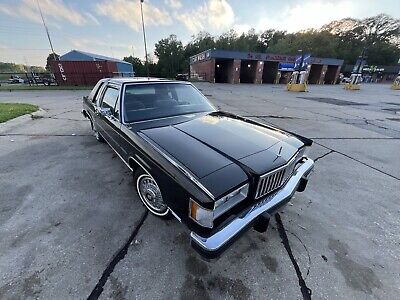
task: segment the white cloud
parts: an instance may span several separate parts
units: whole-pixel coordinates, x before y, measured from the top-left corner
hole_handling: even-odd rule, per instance
[[[12,9],[6,5],[2,4],[0,4],[0,13],[6,14],[12,16],[14,15],[14,13]]]
[[[226,0],[209,0],[199,7],[193,10],[175,14],[175,18],[179,21],[183,23],[186,28],[192,33],[196,33],[200,31],[205,29],[211,32],[217,32],[226,29],[230,28],[234,22],[235,16],[234,12],[232,8]]]
[[[79,38],[73,37],[75,38],[69,38],[69,40],[72,46],[80,50],[90,52],[91,50],[90,49],[94,50],[97,49],[101,48],[106,49],[110,49],[110,45],[111,46],[116,49],[120,49],[132,51],[132,45],[130,45],[126,43],[121,43],[115,42],[111,45],[108,40],[94,38],[82,37],[84,38]]]
[[[173,9],[180,9],[182,6],[182,4],[180,0],[164,0],[164,3]]]
[[[246,24],[235,24],[233,27],[234,31],[240,35],[243,33],[248,33],[249,30],[253,28],[250,25]]]
[[[92,23],[98,26],[100,25],[100,23],[96,17],[92,14],[88,12],[83,13],[92,21]]]
[[[260,19],[256,28],[262,30],[270,28],[285,30],[289,32],[295,32],[311,28],[318,28],[332,21],[344,18],[349,16],[353,16],[357,10],[357,6],[351,1],[339,1],[334,2],[328,1],[322,1],[304,2],[288,7],[278,14],[276,14],[272,17],[264,17]]]
[[[186,28],[186,29],[192,33],[196,33],[205,29],[206,23],[206,12],[207,14],[206,6],[202,6],[197,9],[189,12],[183,13],[177,13],[174,15],[175,19],[176,19],[182,23]]]
[[[50,22],[55,21],[66,21],[74,25],[83,25],[88,23],[86,18],[82,14],[71,7],[67,6],[62,0],[40,0],[40,6],[44,15],[46,19],[50,19]],[[41,19],[36,1],[28,0],[22,0],[19,4],[5,5],[7,4],[0,5],[0,13],[3,13],[12,16],[25,18],[37,23],[41,23]]]
[[[110,1],[105,1],[101,3],[96,5],[96,13],[101,16],[105,16],[110,18],[117,22],[124,23],[128,26],[135,31],[141,31],[141,22],[140,3],[139,1],[123,0],[112,0]],[[144,19],[146,26],[168,25],[173,24],[169,13],[162,10],[152,5],[148,1],[143,3],[143,7]]]
[[[234,22],[234,18],[235,16],[232,8],[226,0],[209,0],[207,5],[208,13],[208,21],[209,25],[218,28],[216,29],[222,28],[220,29],[229,28]]]

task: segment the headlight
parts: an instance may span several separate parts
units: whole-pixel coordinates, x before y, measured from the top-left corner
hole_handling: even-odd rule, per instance
[[[192,199],[190,199],[189,208],[189,215],[191,219],[192,219],[199,224],[205,227],[211,228],[213,227],[213,223],[214,215],[213,210],[211,210],[204,208]]]
[[[249,190],[249,185],[248,183],[246,184],[227,195],[223,197],[215,202],[214,211],[214,218],[216,218],[234,206],[238,203],[246,198]]]

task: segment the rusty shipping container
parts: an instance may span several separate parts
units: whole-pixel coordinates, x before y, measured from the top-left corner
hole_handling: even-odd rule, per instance
[[[56,81],[58,85],[69,85],[73,86],[80,85],[84,85],[91,86],[96,84],[99,80],[103,78],[114,77],[115,74],[117,74],[117,67],[115,62],[111,61],[52,61],[51,65]]]

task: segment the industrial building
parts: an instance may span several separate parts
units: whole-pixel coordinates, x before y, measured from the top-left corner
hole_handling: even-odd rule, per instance
[[[210,49],[190,57],[190,74],[191,78],[197,78],[214,83],[267,83],[284,84],[288,82],[293,71],[294,71],[296,56],[265,53],[243,52],[214,49]],[[308,68],[308,84],[335,84],[339,76],[343,60],[331,58],[324,58],[311,57],[307,60]]]
[[[61,56],[59,60],[50,62],[58,85],[95,85],[101,78],[116,77],[122,77],[133,76],[134,72],[132,64],[121,60],[96,54],[75,50],[73,50]]]

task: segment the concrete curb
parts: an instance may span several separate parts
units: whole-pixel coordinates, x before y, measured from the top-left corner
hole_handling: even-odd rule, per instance
[[[5,133],[9,130],[16,127],[24,124],[30,121],[44,117],[47,112],[46,110],[42,109],[39,106],[39,109],[35,112],[23,115],[7,121],[3,123],[0,123],[0,133]]]

